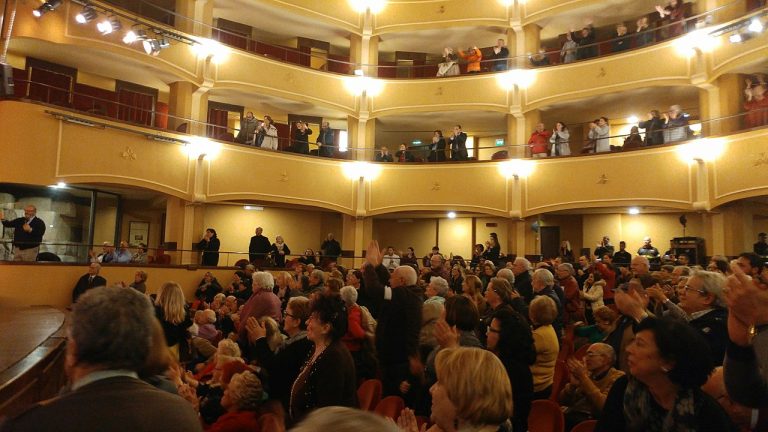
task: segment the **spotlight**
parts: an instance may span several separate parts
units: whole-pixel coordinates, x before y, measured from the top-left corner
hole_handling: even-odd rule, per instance
[[[732,43],[741,43],[743,40],[741,34],[737,33],[736,33],[729,35],[729,41]]]
[[[640,214],[640,209],[635,207],[633,207],[628,209],[628,213],[631,215],[636,215]]]
[[[145,30],[129,30],[124,36],[122,40],[124,43],[129,45],[137,41],[143,41],[147,39],[147,34]]]
[[[447,217],[450,219],[455,219],[457,215],[456,214],[456,213],[452,211],[447,213]]]
[[[762,23],[758,18],[754,18],[750,23],[748,27],[748,30],[756,33],[762,32],[763,28],[764,28]]]
[[[76,15],[75,19],[78,23],[83,24],[87,23],[91,21],[97,17],[97,12],[90,6],[85,6],[80,13]]]
[[[53,11],[61,5],[62,0],[47,0],[42,5],[35,9],[32,12],[35,17],[39,18],[46,13]]]
[[[160,51],[170,46],[169,42],[164,38],[158,39],[147,39],[143,41],[143,47],[146,53],[150,55],[155,56],[159,55]]]
[[[106,35],[112,33],[121,29],[122,25],[119,19],[115,16],[108,18],[101,22],[97,24],[97,30],[103,34],[101,35]]]

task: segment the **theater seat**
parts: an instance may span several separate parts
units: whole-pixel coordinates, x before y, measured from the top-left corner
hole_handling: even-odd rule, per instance
[[[529,432],[564,432],[564,417],[559,405],[551,400],[533,400],[528,420],[528,428]]]
[[[375,412],[381,416],[390,418],[396,421],[399,416],[401,412],[405,407],[404,401],[401,397],[397,396],[389,396],[384,398],[380,401],[376,407]]]
[[[552,387],[552,391],[551,395],[549,399],[554,402],[559,402],[559,395],[569,380],[569,371],[564,360],[557,360],[556,362],[554,374]]]
[[[367,411],[374,411],[381,400],[382,390],[382,384],[380,380],[374,379],[369,379],[362,382],[357,391],[357,395],[360,409]]]
[[[36,258],[36,261],[41,262],[62,262],[61,258],[57,255],[51,252],[39,252]]]
[[[593,432],[596,426],[597,422],[597,420],[588,420],[581,422],[571,429],[571,432]]]

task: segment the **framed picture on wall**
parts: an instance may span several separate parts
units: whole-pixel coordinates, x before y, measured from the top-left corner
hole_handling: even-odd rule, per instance
[[[129,238],[128,240],[130,245],[137,245],[141,243],[148,245],[149,222],[129,221]]]

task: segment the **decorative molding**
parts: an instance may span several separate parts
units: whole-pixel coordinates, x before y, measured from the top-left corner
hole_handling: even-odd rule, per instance
[[[768,153],[764,152],[760,152],[757,156],[753,163],[753,167],[758,167],[762,165],[768,165]]]
[[[126,160],[131,161],[137,160],[137,155],[135,151],[129,146],[126,146],[124,151],[120,153],[120,157],[121,157]]]
[[[608,183],[609,181],[609,180],[606,174],[601,174],[598,179],[597,184],[604,185]]]
[[[283,170],[283,171],[280,175],[280,182],[288,182],[289,173],[285,170]]]
[[[434,191],[438,191],[442,188],[441,187],[439,182],[434,182],[432,187],[431,190]]]

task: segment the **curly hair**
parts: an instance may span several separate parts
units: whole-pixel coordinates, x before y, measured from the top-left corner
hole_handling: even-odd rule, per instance
[[[331,328],[329,335],[332,342],[339,340],[346,334],[348,325],[348,318],[347,309],[343,301],[339,295],[319,295],[312,303],[311,314],[323,324],[329,324]]]
[[[227,389],[231,401],[235,405],[242,411],[254,411],[258,409],[261,404],[264,394],[264,389],[261,381],[255,373],[248,371],[244,371],[233,376],[230,381]]]

